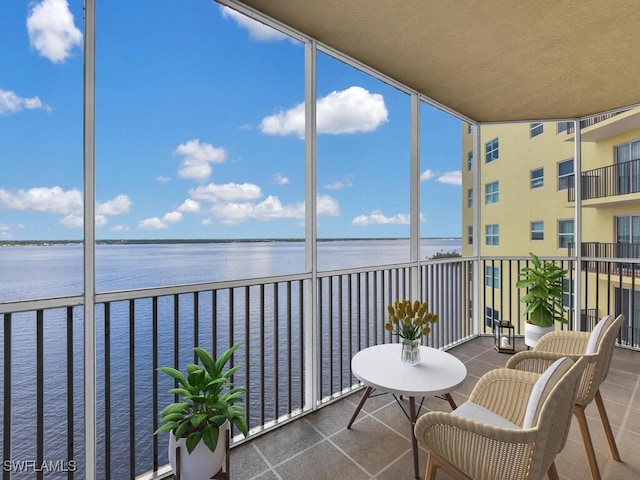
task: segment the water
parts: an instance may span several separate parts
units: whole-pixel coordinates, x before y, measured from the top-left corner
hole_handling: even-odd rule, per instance
[[[234,242],[197,244],[99,245],[96,251],[96,291],[103,292],[162,286],[263,277],[304,272],[304,242],[271,241],[267,242]],[[0,248],[0,265],[4,274],[0,289],[0,302],[82,294],[82,247],[78,245],[63,246],[19,247]],[[12,459],[22,460],[35,459],[36,408],[35,351],[36,321],[31,314],[15,314],[12,318]],[[44,390],[45,460],[66,460],[66,435],[60,435],[59,429],[66,431],[66,387],[67,321],[63,311],[46,311],[44,321]],[[121,439],[127,439],[129,427],[129,330],[128,307],[125,302],[112,304],[110,331],[111,427],[112,453],[111,478],[125,478],[128,474],[128,453]],[[149,426],[153,416],[148,400],[152,393],[151,370],[151,324],[149,312],[137,306],[135,329],[135,393],[136,461],[138,474],[149,469],[150,443]],[[409,260],[409,242],[405,240],[349,240],[320,242],[318,246],[318,267],[323,270],[401,263]],[[74,460],[83,463],[82,320],[80,312],[73,321],[74,379]],[[96,313],[98,410],[99,414],[97,430],[101,446],[106,428],[104,414],[104,314],[99,308]],[[159,333],[159,365],[173,364],[172,298],[160,298],[158,307],[161,319]],[[439,252],[461,251],[460,239],[442,240],[424,239],[422,243],[422,259]],[[180,336],[181,365],[190,362],[192,338],[186,332]],[[192,301],[188,297],[179,309],[185,318],[192,314]],[[271,365],[266,365],[265,384],[277,383]],[[210,318],[210,302],[203,301],[199,307],[203,318]],[[201,338],[211,338],[211,325],[203,324],[200,333]],[[104,451],[98,451],[99,471],[104,472]],[[254,348],[259,344],[259,332],[252,332]],[[161,406],[171,400],[161,393],[159,402]],[[167,451],[164,437],[160,443],[160,453]],[[169,388],[161,377],[160,392]],[[30,474],[17,474],[14,478],[30,478]],[[0,336],[4,341],[4,326],[0,324]],[[81,464],[76,478],[84,477]],[[217,333],[223,338],[229,338],[225,330]],[[273,312],[273,305],[266,305],[267,312]],[[61,478],[58,473],[45,478]],[[5,348],[1,343],[0,359]]]

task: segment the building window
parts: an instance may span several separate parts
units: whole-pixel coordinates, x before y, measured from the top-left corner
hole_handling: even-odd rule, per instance
[[[468,234],[467,232],[468,238],[468,244],[471,245],[473,244],[473,226],[468,226],[468,230],[467,228]]]
[[[472,124],[468,124],[468,134],[472,133],[473,131],[473,126]]]
[[[487,164],[499,158],[499,139],[495,138],[485,144],[485,160]]]
[[[572,178],[573,174],[573,159],[569,159],[558,163],[558,191],[569,189],[569,183]]]
[[[468,208],[471,208],[473,205],[473,189],[468,189],[468,199],[467,197]]]
[[[531,170],[530,175],[530,188],[533,189],[540,188],[544,186],[544,168],[540,168]]]
[[[499,246],[499,224],[491,224],[485,226],[486,241],[486,245],[491,246]]]
[[[561,122],[557,122],[557,134],[559,134],[563,132],[567,132],[572,128],[573,124],[573,122],[569,121],[565,121]]]
[[[558,248],[568,248],[573,245],[574,241],[574,223],[573,219],[569,220],[558,220]]]
[[[533,221],[535,222],[531,222],[531,240],[544,240],[544,222],[542,221]]]
[[[640,192],[640,140],[636,140],[629,143],[615,146],[615,159],[616,167],[614,175],[616,176],[616,194],[622,194],[635,193]]]
[[[572,301],[573,283],[570,278],[563,278],[562,283],[563,281],[563,307],[566,309],[571,309],[572,305]]]
[[[485,285],[489,287],[500,288],[500,271],[499,267],[485,266]]]
[[[469,151],[467,157],[468,155],[467,164],[468,170],[471,171],[473,167],[473,151]]]
[[[485,307],[485,323],[486,327],[491,328],[493,328],[493,321],[495,320],[499,320],[499,311],[491,308],[489,307]]]
[[[499,181],[494,181],[496,182],[489,183],[485,185],[485,204],[491,204],[499,202]]]
[[[530,126],[530,138],[533,138],[543,133],[543,124],[541,123],[531,123]]]

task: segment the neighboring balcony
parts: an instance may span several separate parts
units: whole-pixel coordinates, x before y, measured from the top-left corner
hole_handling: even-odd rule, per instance
[[[581,183],[583,207],[595,207],[616,204],[640,202],[640,159],[629,161],[581,172]],[[574,175],[567,177],[568,189],[568,202],[575,202],[575,196]]]

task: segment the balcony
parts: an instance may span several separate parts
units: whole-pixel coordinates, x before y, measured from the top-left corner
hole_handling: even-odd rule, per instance
[[[384,395],[368,400],[351,430],[346,430],[345,425],[353,412],[360,396],[357,392],[281,428],[233,449],[231,453],[231,477],[238,480],[275,478],[290,479],[387,479],[391,480],[412,478],[411,446],[406,417],[391,395]],[[640,412],[640,371],[637,360],[638,353],[618,348],[614,353],[609,375],[602,388],[602,393],[619,446],[623,463],[614,462],[610,457],[595,405],[590,405],[586,412],[596,451],[602,478],[606,480],[636,479],[640,477],[640,459],[635,449],[640,431],[634,419]],[[491,337],[478,337],[448,351],[464,362],[469,374],[463,386],[452,394],[457,405],[466,400],[480,376],[492,369],[504,366],[508,355],[496,353]],[[566,447],[557,458],[556,463],[561,480],[590,478],[578,425],[574,418]],[[449,411],[448,402],[435,397],[425,399],[423,411]],[[421,447],[419,456],[421,472],[425,468],[427,451]]]
[[[432,347],[448,349],[468,363],[469,379],[453,397],[461,401],[484,371],[504,365],[505,357],[492,351],[489,326],[491,318],[510,319],[521,334],[522,305],[517,301],[521,293],[514,285],[519,270],[528,259],[500,258],[473,260],[457,258],[404,264],[323,272],[316,277],[316,303],[311,306],[308,292],[313,283],[310,274],[104,293],[96,296],[98,448],[96,452],[99,478],[164,479],[169,473],[166,456],[167,437],[151,435],[158,425],[157,411],[172,398],[165,393],[173,385],[155,371],[159,365],[175,365],[178,369],[194,361],[193,344],[219,352],[238,340],[245,344],[234,363],[244,365],[233,381],[248,388],[246,407],[250,438],[234,437],[233,478],[298,478],[321,473],[326,477],[328,466],[338,468],[335,478],[397,478],[405,468],[411,471],[405,418],[389,396],[370,402],[352,432],[344,430],[345,422],[362,388],[350,370],[350,358],[360,349],[373,344],[395,341],[383,328],[387,305],[397,298],[408,297],[416,280],[420,294],[442,318],[425,342]],[[2,349],[3,417],[2,450],[5,459],[47,461],[83,458],[83,440],[82,297],[66,297],[0,304]],[[637,415],[638,353],[619,348],[606,400],[612,400],[617,435],[621,440],[640,433],[633,420]],[[593,320],[615,303],[610,291],[622,284],[609,277],[609,291],[588,290],[580,308],[591,321],[580,321],[579,328],[590,330]],[[639,320],[630,315],[618,339],[620,346],[640,348]],[[573,431],[573,447],[566,449],[567,478],[583,478],[570,474],[584,464],[579,435]],[[474,309],[474,272],[484,272],[489,265],[499,275],[490,288],[483,288]],[[639,468],[631,463],[609,466],[604,456],[600,464],[618,474],[621,468]],[[427,409],[447,408],[444,400],[426,399]],[[79,462],[77,471],[68,473],[68,478],[84,478],[84,465]],[[572,260],[560,262],[575,277]],[[570,301],[568,328],[574,328]],[[21,478],[8,471],[3,478]],[[356,442],[359,431],[368,433]],[[632,462],[629,451],[624,460]]]
[[[581,182],[583,207],[595,207],[640,201],[640,159],[588,170],[581,173]],[[567,179],[568,189],[568,202],[575,202],[575,196],[574,175],[569,175]]]

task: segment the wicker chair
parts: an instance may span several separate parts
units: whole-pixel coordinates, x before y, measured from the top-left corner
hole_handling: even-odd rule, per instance
[[[585,414],[585,408],[595,399],[596,404],[613,459],[620,462],[620,456],[599,389],[601,384],[607,376],[616,338],[625,316],[620,315],[615,319],[608,315],[600,320],[592,332],[556,331],[544,335],[538,342],[533,350],[520,352],[508,360],[506,367],[532,372],[540,372],[559,357],[566,356],[575,359],[582,357],[587,359],[588,363],[580,383],[574,410],[582,435],[592,479],[597,480],[601,478],[592,441]]]
[[[452,412],[429,412],[419,417],[414,431],[417,438],[429,448],[425,480],[434,480],[439,468],[458,479],[493,480],[518,480],[525,479],[538,480],[548,474],[551,479],[558,479],[554,461],[555,457],[565,445],[571,420],[571,414],[579,381],[587,361],[582,359],[575,362],[567,358],[563,369],[536,405],[535,417],[529,417],[530,407],[537,388],[544,375],[509,369],[498,369],[488,372],[478,381],[468,401]],[[468,406],[480,411],[480,415],[468,414],[474,412],[464,409]]]

